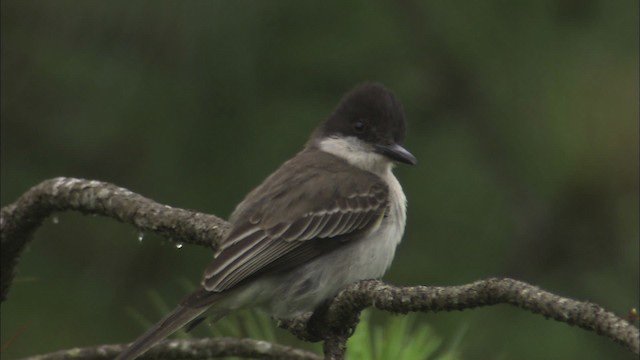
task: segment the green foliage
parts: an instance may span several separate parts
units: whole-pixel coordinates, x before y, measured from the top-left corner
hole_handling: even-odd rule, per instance
[[[140,325],[141,333],[149,328],[172,310],[175,304],[171,304],[163,298],[161,294],[157,291],[148,291],[147,294],[148,303],[150,303],[150,307],[156,315],[152,318],[145,316],[142,312],[135,308],[130,306],[126,307],[126,310],[133,320]],[[173,336],[181,338],[190,337],[184,329],[179,329]]]
[[[378,324],[371,321],[371,311],[367,310],[361,314],[360,321],[354,334],[347,343],[347,360],[382,360],[391,359],[414,360],[459,360],[463,358],[460,354],[459,348],[463,332],[458,334],[445,349],[443,338],[436,334],[430,326],[424,323],[416,323],[415,315],[386,316],[383,322]],[[265,313],[255,309],[246,309],[236,311],[213,323],[204,322],[195,328],[205,328],[206,336],[217,337],[215,336],[244,337],[265,340],[276,343],[284,341],[276,334],[274,321]],[[128,313],[140,326],[141,331],[148,329],[155,321],[169,312],[171,306],[157,291],[149,291],[148,300],[156,315],[154,320],[147,318],[139,311],[131,307],[127,308]],[[181,329],[174,336],[182,338],[187,338],[193,335]],[[316,351],[320,351],[318,344],[314,346]],[[190,282],[185,280],[185,285]]]
[[[232,313],[211,325],[209,330],[210,336],[223,336],[246,337],[274,342],[278,343],[278,338],[274,321],[264,312],[254,309],[244,309]]]
[[[372,323],[370,317],[370,311],[364,311],[361,315],[361,320],[354,335],[349,340],[348,345],[347,358],[351,360],[367,359],[376,360],[396,359],[411,360],[455,360],[462,359],[458,350],[458,341],[445,350],[443,348],[443,339],[435,333],[429,325],[422,323],[416,324],[413,315],[394,316],[388,317],[382,325]]]
[[[223,336],[242,338],[248,338],[264,340],[276,343],[279,343],[275,325],[273,321],[266,313],[253,309],[237,310],[214,323],[211,323],[206,320],[187,333],[183,328],[176,332],[172,337],[187,338],[197,335],[202,336],[218,337]],[[131,307],[127,307],[127,311],[135,322],[140,325],[140,332],[147,330],[151,326],[170,311],[173,305],[167,301],[156,291],[150,291],[148,294],[148,300],[154,313],[153,320],[145,316],[139,311]],[[231,357],[223,359],[233,360],[241,358]],[[183,284],[189,284],[189,280],[183,280]],[[186,286],[193,290],[193,286]]]

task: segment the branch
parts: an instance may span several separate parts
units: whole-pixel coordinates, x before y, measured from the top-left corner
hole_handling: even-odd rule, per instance
[[[299,360],[321,360],[322,358],[316,354],[310,352],[260,340],[231,338],[225,337],[216,337],[217,338],[169,340],[163,341],[139,358],[141,360],[170,359],[209,359],[213,357],[234,356],[245,358],[272,359]],[[71,349],[22,359],[25,360],[111,360],[127,348],[128,344],[117,344],[115,345],[104,345],[93,347]]]
[[[215,216],[163,205],[123,188],[104,182],[61,177],[44,181],[30,189],[13,203],[0,209],[0,244],[2,252],[1,256],[0,301],[6,300],[20,255],[31,238],[33,233],[52,212],[59,211],[74,210],[86,214],[103,215],[133,225],[141,231],[152,232],[178,242],[215,248],[218,241],[223,238],[229,226],[227,222]]]
[[[397,287],[373,280],[362,281],[347,288],[315,312],[278,324],[304,340],[313,341],[323,341],[326,359],[343,359],[347,341],[358,324],[360,311],[370,306],[395,313],[461,310],[498,304],[510,304],[552,319],[594,331],[623,345],[636,354],[640,354],[640,334],[637,327],[594,304],[561,297],[522,282],[510,279],[489,279],[466,285],[445,287]],[[6,299],[20,255],[35,229],[54,211],[75,210],[87,214],[100,214],[135,226],[142,231],[149,231],[180,242],[215,248],[215,244],[225,235],[229,227],[228,223],[218,217],[162,205],[123,188],[102,182],[68,178],[56,178],[43,182],[26,192],[14,203],[0,209],[0,226],[2,258],[2,282],[1,289],[2,301]],[[94,354],[102,356],[102,351],[95,350]],[[149,354],[161,353],[160,348]]]
[[[624,346],[636,354],[640,354],[640,331],[636,326],[595,304],[571,299],[556,295],[524,282],[506,278],[492,278],[460,286],[434,287],[425,286],[405,287],[398,287],[376,280],[367,280],[356,283],[341,291],[321,313],[322,320],[314,319],[318,314],[287,321],[281,321],[279,326],[286,328],[303,340],[312,341],[325,340],[325,354],[334,353],[338,354],[357,323],[359,313],[367,307],[373,307],[377,309],[394,313],[452,311],[501,304],[509,304],[543,316],[588,330],[594,331],[599,335],[605,336]],[[327,352],[328,339],[334,343],[331,352]],[[339,355],[330,359],[342,359]]]

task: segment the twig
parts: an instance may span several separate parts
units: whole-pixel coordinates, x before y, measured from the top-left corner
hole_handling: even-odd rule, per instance
[[[138,359],[142,360],[165,359],[182,359],[186,358],[195,360],[202,359],[209,359],[213,357],[234,356],[245,358],[297,360],[322,360],[319,355],[306,351],[272,343],[266,341],[243,338],[216,337],[218,338],[167,340],[163,341]],[[111,360],[125,349],[128,344],[117,344],[115,345],[103,345],[94,347],[78,348],[25,358],[24,360]]]

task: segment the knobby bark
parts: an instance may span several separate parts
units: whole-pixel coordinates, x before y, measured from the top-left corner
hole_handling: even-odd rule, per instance
[[[326,359],[343,359],[346,351],[346,342],[357,326],[360,312],[368,306],[395,313],[462,310],[498,304],[509,304],[552,319],[593,331],[623,345],[635,354],[640,354],[640,333],[636,326],[595,304],[562,297],[517,280],[492,278],[464,285],[440,287],[424,286],[398,287],[375,280],[365,280],[349,286],[313,314],[307,314],[294,319],[279,322],[279,326],[287,329],[300,338],[309,341],[322,341]],[[2,255],[0,296],[3,302],[7,298],[22,251],[31,239],[33,233],[52,212],[72,210],[87,214],[103,215],[134,226],[140,231],[152,232],[176,242],[215,248],[228,231],[230,225],[219,217],[163,205],[123,188],[104,182],[62,177],[44,181],[26,192],[15,202],[0,209],[0,235]],[[233,356],[265,358],[316,359],[320,357],[301,350],[249,339],[216,338],[165,341],[147,354],[144,358],[185,358],[196,359],[214,356]],[[104,345],[98,347],[68,350],[35,357],[31,359],[94,359],[113,358],[125,345]]]
[[[319,355],[306,351],[259,340],[218,337],[214,338],[179,340],[165,340],[141,356],[139,360],[172,359],[211,359],[212,357],[233,356],[248,358],[283,360],[322,360]],[[22,360],[110,360],[126,349],[127,344],[118,344],[116,345],[104,345],[93,347],[71,349],[27,358]]]

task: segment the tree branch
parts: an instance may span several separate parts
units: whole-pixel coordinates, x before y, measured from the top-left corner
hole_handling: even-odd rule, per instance
[[[243,338],[215,337],[217,338],[169,340],[163,341],[139,358],[141,360],[170,359],[209,359],[213,357],[234,356],[245,358],[297,360],[319,360],[323,359],[316,354],[306,351],[272,343],[266,341]],[[116,344],[114,345],[103,345],[94,347],[78,348],[25,358],[24,360],[111,360],[127,348],[128,344]]]
[[[595,304],[575,300],[550,293],[530,284],[507,278],[491,278],[464,285],[441,287],[420,286],[410,287],[397,287],[378,280],[367,280],[356,283],[341,291],[321,313],[322,319],[314,319],[318,314],[278,322],[280,327],[287,329],[303,340],[310,341],[325,340],[325,354],[344,354],[345,344],[357,323],[359,313],[367,307],[371,307],[397,314],[405,314],[409,312],[431,312],[461,310],[500,304],[509,304],[543,316],[588,330],[593,330],[599,335],[605,336],[624,346],[636,354],[640,354],[640,331],[636,326]],[[337,355],[326,359],[340,359],[344,358]]]
[[[74,210],[86,214],[103,215],[133,225],[141,231],[152,232],[177,242],[215,248],[218,241],[223,238],[229,226],[227,222],[215,216],[163,205],[123,188],[104,182],[61,177],[41,182],[26,192],[12,204],[4,207],[0,210],[0,239],[1,253],[0,302],[6,300],[20,255],[29,241],[33,233],[52,212]]]
[[[466,285],[443,287],[397,287],[374,280],[363,281],[350,286],[312,315],[308,314],[279,324],[304,340],[313,341],[324,341],[325,359],[344,359],[346,343],[357,325],[360,312],[368,306],[395,313],[461,310],[498,304],[510,304],[534,313],[589,330],[593,330],[623,345],[636,354],[640,354],[640,334],[636,326],[592,303],[578,301],[555,295],[523,282],[510,279],[489,279]],[[125,189],[104,182],[67,178],[56,178],[43,182],[26,192],[14,203],[0,209],[0,226],[2,258],[1,294],[2,302],[6,299],[20,255],[35,229],[54,211],[75,210],[87,214],[100,214],[135,226],[142,231],[148,231],[184,243],[215,248],[217,242],[224,237],[229,227],[228,223],[218,217],[162,205]],[[105,351],[112,355],[122,349],[112,350],[114,345],[89,349],[78,349],[47,355],[64,357],[74,351],[88,351],[87,358],[102,358]],[[182,342],[168,341],[164,343],[166,347],[151,351],[148,356],[159,356],[191,343],[204,344],[207,340],[182,340]],[[249,342],[241,350],[249,352],[258,345]],[[194,350],[196,355],[181,354],[181,356],[199,358],[201,352]],[[183,344],[172,348],[168,344]]]

